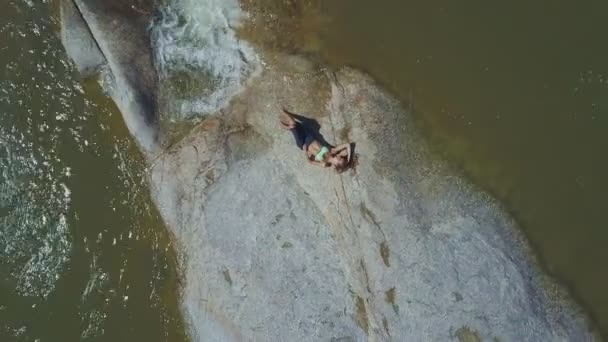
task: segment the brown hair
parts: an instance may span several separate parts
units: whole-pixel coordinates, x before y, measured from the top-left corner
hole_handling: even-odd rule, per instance
[[[356,168],[358,164],[358,154],[354,154],[351,159],[350,161],[346,161],[346,159],[347,158],[341,159],[345,161],[341,166],[334,166],[335,171],[340,174],[351,168],[356,171]]]

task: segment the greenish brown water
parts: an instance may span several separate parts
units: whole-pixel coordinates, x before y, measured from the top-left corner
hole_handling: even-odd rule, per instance
[[[569,2],[561,0],[540,2],[434,1],[395,1],[333,0],[322,2],[321,51],[324,58],[335,65],[353,65],[369,72],[406,102],[414,106],[417,120],[436,151],[475,181],[501,199],[519,220],[546,268],[566,285],[592,315],[605,335],[608,331],[608,247],[607,202],[608,172],[608,47],[605,43],[608,24],[604,17],[608,10],[608,3],[604,1]]]
[[[11,0],[0,3],[0,63],[3,67],[0,88],[0,341],[182,341],[186,339],[178,308],[177,284],[175,256],[159,216],[150,200],[144,174],[143,160],[129,136],[116,109],[93,81],[82,83],[68,61],[55,31],[56,23],[45,2]]]

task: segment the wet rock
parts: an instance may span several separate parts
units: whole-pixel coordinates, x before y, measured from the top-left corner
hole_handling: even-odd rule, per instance
[[[107,63],[104,57],[90,31],[73,1],[61,1],[60,6],[60,14],[62,19],[61,38],[64,46],[68,54],[75,63],[75,66],[83,77],[87,77],[98,73],[103,66]]]
[[[122,113],[127,126],[145,152],[156,152],[159,147],[159,126],[156,100],[157,84],[156,72],[153,66],[149,35],[147,30],[152,12],[152,1],[139,1],[107,0],[102,1],[92,0],[61,0],[62,28],[62,37],[68,53],[78,67],[88,72],[100,67],[101,55],[105,58],[108,73],[105,77],[109,83],[106,88]],[[77,45],[80,41],[84,43],[79,50]],[[81,21],[77,20],[80,15]]]

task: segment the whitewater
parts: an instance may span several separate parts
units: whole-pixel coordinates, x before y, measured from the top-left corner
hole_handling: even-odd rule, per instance
[[[231,98],[240,92],[247,80],[259,71],[259,62],[258,57],[251,45],[237,37],[236,31],[247,17],[246,13],[242,11],[237,0],[173,0],[162,6],[151,24],[151,41],[153,48],[155,65],[165,88],[164,95],[169,105],[168,119],[175,121],[194,118],[217,112],[228,104]],[[183,92],[183,86],[196,90],[196,93]],[[180,87],[179,82],[186,83]]]

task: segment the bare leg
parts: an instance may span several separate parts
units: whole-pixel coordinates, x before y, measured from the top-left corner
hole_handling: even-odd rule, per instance
[[[282,126],[287,129],[292,129],[296,126],[296,122],[290,114],[284,108],[282,112],[280,115],[279,119]]]

